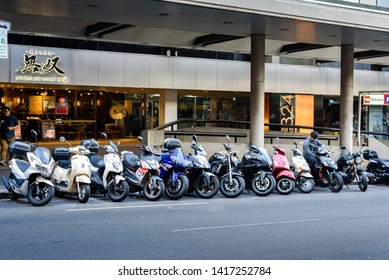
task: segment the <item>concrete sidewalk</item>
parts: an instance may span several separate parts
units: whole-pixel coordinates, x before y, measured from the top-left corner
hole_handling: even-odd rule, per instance
[[[120,139],[119,151],[126,150],[128,150],[134,152],[135,154],[139,154],[140,150],[137,146],[141,143],[136,139],[122,139],[121,141]],[[2,176],[8,176],[10,173],[10,169],[8,165],[4,166],[0,164],[0,199],[5,199],[9,197],[8,192],[8,191],[5,187],[2,181]],[[61,146],[68,147],[69,145],[70,144],[56,141],[58,142],[42,142],[38,143],[39,146],[48,147],[51,151],[54,147]],[[81,142],[77,141],[70,141],[69,143],[73,146],[77,146]],[[105,144],[105,140],[99,140],[99,145],[103,145]],[[105,153],[100,148],[99,154],[102,155]],[[118,142],[114,141],[115,145]]]

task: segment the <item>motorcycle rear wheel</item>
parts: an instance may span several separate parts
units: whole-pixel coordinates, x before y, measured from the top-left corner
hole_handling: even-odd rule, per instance
[[[266,174],[261,183],[260,177],[260,173],[251,180],[251,187],[254,193],[259,196],[266,196],[272,193],[273,192],[276,185],[276,181],[273,175],[269,174]]]
[[[243,178],[241,176],[233,175],[231,184],[230,186],[230,181],[228,173],[221,178],[220,183],[220,191],[225,197],[229,198],[233,198],[237,197],[242,194],[245,188],[245,182]]]
[[[292,179],[288,177],[283,177],[278,180],[277,181],[276,188],[277,192],[283,195],[287,195],[293,192],[295,185],[295,180]]]
[[[153,201],[159,200],[163,195],[165,191],[165,185],[163,181],[159,180],[155,180],[156,183],[154,185],[154,181],[150,182],[150,180],[148,180],[144,187],[144,195],[148,200]]]
[[[177,200],[183,197],[186,193],[188,189],[189,183],[189,181],[186,175],[182,174],[179,174],[175,186],[172,185],[172,179],[171,177],[166,185],[165,193],[168,198],[172,200]]]
[[[114,176],[108,184],[107,189],[108,198],[109,197],[112,201],[116,202],[120,202],[127,198],[127,197],[129,193],[129,187],[128,183],[124,180],[122,180],[117,183],[116,184]]]
[[[89,200],[90,194],[90,186],[89,184],[77,183],[78,184],[77,189],[78,190],[77,195],[78,199],[80,203],[85,203]]]
[[[207,199],[211,198],[216,195],[218,191],[220,186],[219,181],[216,177],[217,176],[210,176],[210,184],[208,185],[205,181],[204,175],[199,177],[198,177],[193,181],[195,191],[198,196],[202,198]]]
[[[340,192],[342,190],[343,186],[343,181],[342,177],[339,173],[335,173],[331,175],[333,176],[331,183],[330,181],[328,186],[331,191],[335,193]]]
[[[361,191],[364,192],[367,190],[368,186],[368,181],[367,177],[366,172],[360,172],[362,173],[358,174],[359,179],[358,186]]]
[[[52,199],[54,195],[54,191],[53,187],[49,185],[44,183],[34,182],[28,188],[27,194],[27,198],[30,203],[35,206],[43,206],[50,202]]]

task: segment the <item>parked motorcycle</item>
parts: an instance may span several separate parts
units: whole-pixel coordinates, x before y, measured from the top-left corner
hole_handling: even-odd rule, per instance
[[[63,147],[55,147],[53,150],[53,157],[56,162],[52,178],[56,191],[59,195],[70,194],[76,194],[80,203],[86,203],[89,199],[90,195],[91,173],[91,165],[88,158],[90,151],[85,147],[80,145],[73,148],[70,143],[69,144],[63,136],[58,139],[62,142],[67,142],[70,146],[69,148]],[[69,158],[71,154],[73,155],[69,162]]]
[[[189,179],[189,187],[188,192],[192,192],[195,191],[198,196],[205,199],[211,198],[216,195],[219,189],[219,181],[217,177],[213,173],[209,172],[210,168],[210,165],[206,157],[207,153],[201,144],[200,146],[197,141],[197,137],[193,134],[191,146],[195,154],[189,154],[189,157],[192,163],[191,167],[186,169],[186,173]]]
[[[367,149],[363,152],[363,156],[365,160],[368,160],[368,163],[366,169],[368,177],[368,182],[374,184],[383,183],[381,184],[389,185],[389,159],[384,159],[380,157],[376,151]]]
[[[250,145],[249,152],[244,155],[241,162],[237,164],[236,168],[243,176],[246,182],[246,187],[252,190],[256,195],[261,196],[266,196],[273,192],[276,185],[276,181],[272,173],[272,161],[270,157],[265,149],[256,147],[255,145]]]
[[[129,186],[129,193],[132,195],[139,193],[145,196],[148,200],[153,201],[159,200],[165,192],[165,185],[163,181],[159,176],[160,172],[160,166],[152,148],[143,144],[143,138],[139,136],[137,139],[142,143],[139,147],[142,153],[138,156],[129,151],[122,151],[122,159],[124,171],[124,176]]]
[[[313,177],[311,173],[309,172],[311,171],[309,165],[303,156],[303,155],[302,151],[298,148],[298,146],[297,142],[294,142],[295,148],[291,150],[293,151],[292,161],[293,165],[292,170],[293,170],[296,181],[297,188],[303,193],[309,193],[313,190],[315,186],[315,182]]]
[[[230,139],[228,135],[226,137],[227,143],[223,143],[224,147],[227,152],[227,155],[223,155],[219,153],[215,153],[210,157],[209,161],[211,165],[211,172],[220,177],[220,191],[225,197],[232,198],[239,197],[237,196],[241,195],[245,188],[245,181],[243,177],[235,168],[238,165],[239,161],[235,153],[233,153],[230,144]]]
[[[356,179],[359,189],[363,192],[367,191],[368,185],[368,180],[367,173],[363,165],[362,150],[363,147],[368,146],[364,143],[359,151],[354,153],[350,153],[345,146],[341,146],[342,154],[338,160],[337,159],[338,170],[342,176],[343,182],[347,185],[351,184]]]
[[[26,142],[16,141],[10,143],[8,149],[9,153],[12,158],[9,165],[11,172],[9,176],[3,176],[2,179],[4,185],[9,192],[9,196],[12,201],[16,201],[20,197],[27,197],[27,199],[33,206],[44,206],[52,200],[54,193],[54,186],[50,179],[55,163],[50,150],[44,147],[38,147],[36,143],[37,141],[37,133],[32,129],[31,134],[35,140],[35,144]]]
[[[182,197],[187,193],[189,185],[189,180],[185,173],[186,169],[191,167],[191,163],[190,159],[184,156],[182,149],[182,145],[180,139],[169,138],[164,140],[164,148],[161,155],[160,160],[161,169],[160,176],[164,181],[165,185],[165,191],[166,195],[169,199],[176,200]]]
[[[276,180],[276,190],[281,194],[285,195],[289,194],[294,190],[295,184],[295,178],[293,173],[290,169],[290,165],[288,160],[286,156],[286,152],[285,149],[278,146],[273,146],[274,150],[273,157],[273,168],[272,173]]]
[[[81,145],[88,148],[94,154],[90,154],[89,158],[91,165],[91,188],[102,192],[106,192],[111,200],[115,202],[120,202],[127,198],[129,191],[129,187],[123,175],[123,166],[117,146],[120,145],[120,140],[116,146],[112,141],[108,142],[106,133],[102,133],[101,135],[107,142],[107,144],[101,147],[98,142],[94,140],[82,140]],[[100,147],[107,153],[102,157],[96,154]]]
[[[341,174],[337,172],[338,168],[337,163],[329,157],[330,152],[323,147],[317,147],[312,144],[309,145],[313,148],[315,153],[319,160],[315,165],[314,170],[312,170],[312,174],[315,180],[320,186],[324,187],[328,187],[333,192],[338,192],[342,190],[343,186],[343,180]]]

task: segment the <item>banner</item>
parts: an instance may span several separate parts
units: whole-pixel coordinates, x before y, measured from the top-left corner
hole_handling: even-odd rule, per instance
[[[8,22],[0,20],[0,59],[7,59],[8,57],[8,31],[10,31],[11,24]]]

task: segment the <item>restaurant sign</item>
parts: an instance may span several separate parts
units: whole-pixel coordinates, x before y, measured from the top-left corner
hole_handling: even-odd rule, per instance
[[[8,57],[8,33],[10,30],[10,26],[11,26],[10,22],[0,20],[0,59],[7,59]]]
[[[12,48],[11,65],[11,69],[13,69],[11,78],[12,82],[25,83],[63,84],[70,84],[70,79],[69,74],[71,71],[71,60],[69,51],[47,48],[42,49],[37,47],[13,46]]]
[[[386,93],[382,94],[369,94],[363,95],[363,105],[389,105],[389,93]]]

